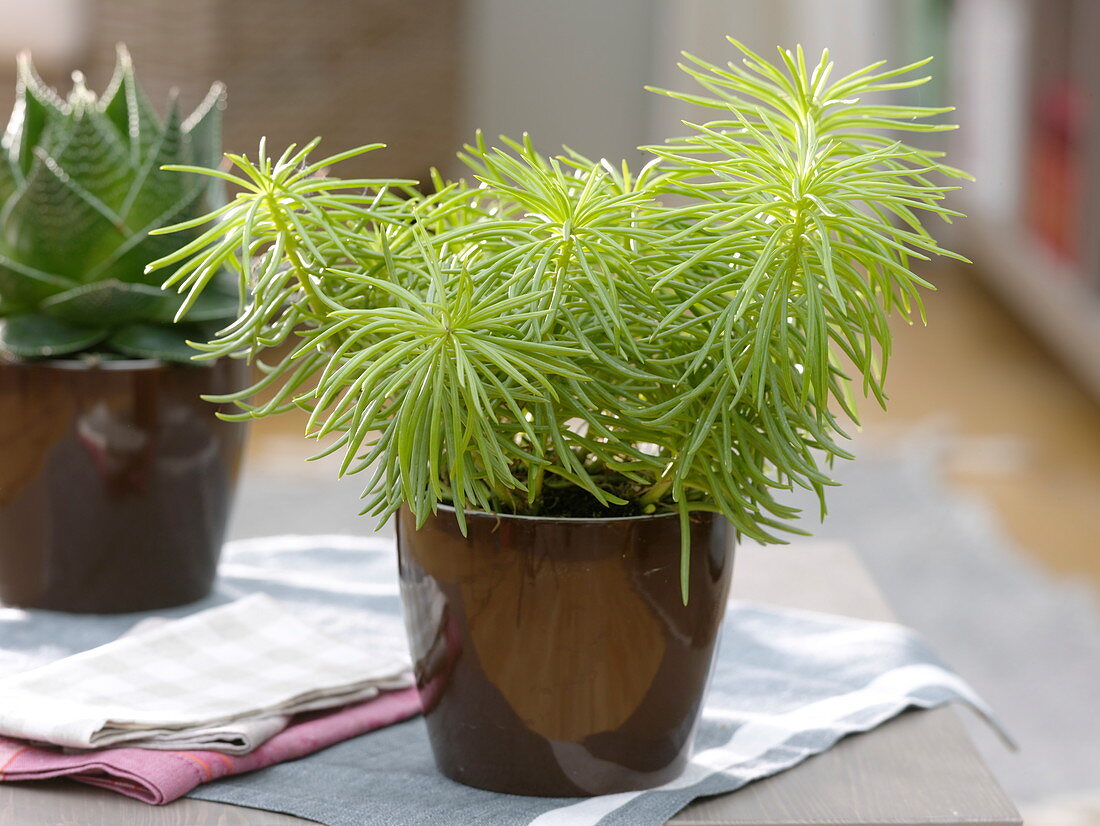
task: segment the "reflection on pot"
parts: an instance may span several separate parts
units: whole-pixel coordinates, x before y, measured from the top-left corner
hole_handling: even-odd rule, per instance
[[[100,401],[79,417],[76,424],[78,439],[88,453],[106,485],[118,492],[128,489],[139,490],[145,485],[148,477],[144,471],[148,463],[141,460],[141,454],[150,444],[148,433],[140,429],[130,420],[125,411],[112,411],[106,401]]]
[[[446,598],[433,579],[420,572],[410,570],[402,585],[403,593],[412,595],[403,602],[410,649],[423,653],[417,666],[419,676],[424,678],[418,682],[422,707],[427,713],[437,706],[462,651],[462,637],[454,616],[447,605]]]

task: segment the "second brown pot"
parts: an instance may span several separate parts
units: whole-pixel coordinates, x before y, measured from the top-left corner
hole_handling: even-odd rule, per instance
[[[0,359],[0,594],[0,602],[8,605],[87,613],[117,613],[162,608],[194,601],[207,594],[213,583],[242,453],[245,425],[217,420],[217,407],[199,398],[203,394],[226,394],[246,386],[248,367],[241,361],[222,360],[210,366],[168,364],[153,360],[90,361],[80,360],[32,362]]]
[[[545,796],[585,796],[648,788],[674,779],[686,767],[728,593],[736,532],[725,519],[708,514],[692,515],[692,559],[688,605],[680,600],[680,519],[675,515],[603,519],[555,519],[467,513],[468,535],[463,537],[452,509],[443,507],[418,530],[408,509],[400,510],[397,521],[400,577],[408,633],[434,757],[442,773],[462,783],[499,792]]]

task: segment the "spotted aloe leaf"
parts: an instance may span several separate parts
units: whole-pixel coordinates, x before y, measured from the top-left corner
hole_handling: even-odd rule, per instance
[[[197,109],[185,118],[173,97],[162,120],[139,85],[128,52],[120,46],[115,72],[104,94],[97,98],[77,72],[67,99],[43,82],[26,54],[18,60],[17,101],[0,150],[0,315],[34,320],[17,321],[2,345],[16,355],[69,353],[82,340],[77,331],[106,328],[105,335],[86,336],[90,346],[113,348],[131,338],[114,334],[135,323],[171,326],[182,303],[178,296],[158,292],[158,279],[144,274],[147,263],[173,253],[191,239],[187,236],[149,235],[154,229],[191,220],[221,204],[224,191],[197,176],[186,176],[163,169],[164,165],[215,166],[220,159],[220,122],[225,88],[216,83]],[[189,320],[230,319],[237,310],[236,296],[216,294],[201,307],[193,308]],[[192,354],[175,347],[161,347],[166,359],[185,360]]]

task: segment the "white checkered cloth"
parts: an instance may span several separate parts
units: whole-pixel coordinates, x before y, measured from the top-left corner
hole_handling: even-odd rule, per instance
[[[99,647],[0,680],[0,735],[82,749],[116,746],[246,753],[285,727],[290,715],[366,700],[383,690],[410,686],[409,661],[389,653],[372,652],[335,639],[305,623],[271,597],[259,594],[131,634]]]

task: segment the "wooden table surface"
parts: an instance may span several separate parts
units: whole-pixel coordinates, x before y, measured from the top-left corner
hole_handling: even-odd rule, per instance
[[[963,729],[954,707],[906,713],[870,732],[849,737],[830,750],[776,776],[755,782],[737,792],[693,804],[670,821],[671,826],[854,824],[908,826],[918,824],[979,824],[997,826],[1022,823],[1018,812],[991,775]],[[276,813],[185,798],[163,807],[154,807],[105,791],[66,781],[0,783],[0,823],[4,826],[139,826],[285,826],[312,822]],[[854,552],[840,544],[804,540],[786,547],[748,548],[739,551],[734,577],[734,596],[870,619],[891,619],[891,613]],[[462,815],[456,814],[455,826],[463,826]]]

